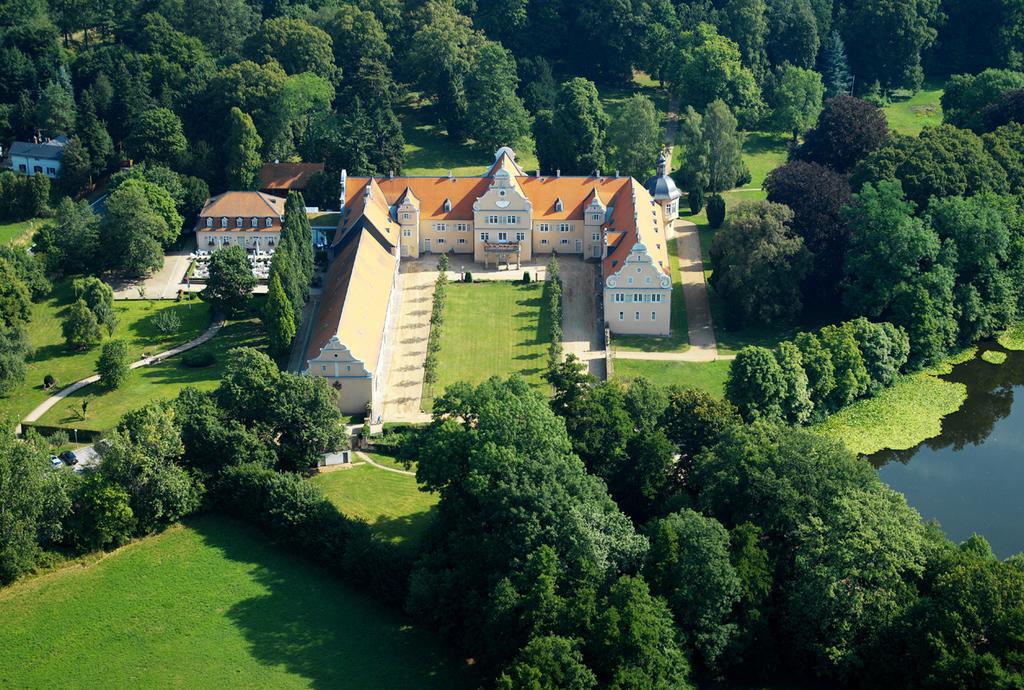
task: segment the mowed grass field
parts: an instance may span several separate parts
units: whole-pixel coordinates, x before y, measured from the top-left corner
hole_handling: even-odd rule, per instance
[[[944,91],[944,85],[940,83],[928,83],[919,91],[913,94],[908,91],[897,91],[892,97],[890,103],[883,108],[891,131],[909,135],[917,135],[925,126],[936,126],[943,123],[943,114],[940,100]]]
[[[550,326],[547,314],[543,307],[543,283],[522,284],[509,281],[488,281],[473,283],[449,283],[438,355],[438,381],[433,386],[433,391],[424,391],[424,409],[428,410],[433,398],[426,394],[440,395],[447,386],[459,381],[479,383],[494,375],[505,377],[513,373],[521,374],[529,383],[546,389],[547,383],[541,378],[547,363],[547,349],[550,342]]]
[[[0,590],[0,688],[119,688],[144,687],[215,688],[467,688],[476,686],[457,660],[438,644],[437,637],[410,626],[406,620],[323,570],[268,544],[263,536],[239,522],[206,515],[99,558],[73,564]]]
[[[318,474],[311,479],[344,515],[365,520],[376,534],[386,540],[398,543],[414,544],[430,523],[438,497],[434,494],[420,491],[414,476],[400,474],[380,469],[368,464],[360,464],[347,469],[340,469]]]
[[[639,360],[616,358],[614,362],[614,374],[616,379],[626,381],[642,377],[660,385],[668,386],[673,385],[704,390],[716,398],[724,398],[724,387],[731,361],[727,360],[718,360],[710,362],[663,361]]]
[[[237,347],[266,348],[265,334],[258,319],[228,322],[214,338],[189,352],[194,354],[211,353],[215,359],[211,366],[197,368],[184,366],[182,354],[152,365],[133,370],[124,384],[115,390],[107,389],[102,382],[92,384],[77,391],[52,408],[40,420],[41,424],[106,431],[115,427],[122,416],[129,411],[151,402],[173,399],[187,385],[206,391],[216,388],[228,362],[228,351]],[[83,399],[89,400],[88,419],[83,420],[77,415]]]
[[[34,352],[27,362],[27,377],[24,383],[7,395],[0,398],[0,418],[7,416],[19,420],[49,395],[42,387],[44,376],[51,373],[57,380],[59,388],[96,373],[96,362],[100,353],[100,346],[84,351],[71,350],[64,342],[60,322],[73,299],[70,279],[55,284],[53,292],[44,300],[33,305],[31,321],[26,327]],[[146,353],[157,353],[193,339],[202,333],[210,324],[211,316],[209,305],[199,300],[192,300],[191,304],[169,300],[115,301],[114,306],[118,321],[112,337],[126,339],[132,361],[139,359]],[[179,331],[171,337],[162,336],[152,323],[152,317],[165,309],[175,312],[182,323]]]
[[[27,244],[31,238],[33,232],[43,225],[45,221],[41,219],[30,219],[28,220],[4,224],[0,222],[0,244],[14,243],[17,244]]]

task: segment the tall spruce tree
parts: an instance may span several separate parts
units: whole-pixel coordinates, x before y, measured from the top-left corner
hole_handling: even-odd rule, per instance
[[[314,270],[314,259],[311,224],[305,211],[305,204],[301,192],[291,191],[287,198],[285,208],[285,218],[283,232],[288,234],[296,250],[303,283],[307,287],[312,278]]]
[[[232,107],[230,112],[228,134],[225,144],[225,156],[227,163],[226,173],[229,188],[233,190],[254,190],[258,188],[261,163],[260,149],[262,145],[262,140],[257,132],[251,117],[236,107]]]
[[[853,76],[850,71],[844,43],[838,31],[833,30],[829,35],[822,48],[822,75],[826,90],[826,97],[831,98],[841,94],[849,94],[853,85]]]

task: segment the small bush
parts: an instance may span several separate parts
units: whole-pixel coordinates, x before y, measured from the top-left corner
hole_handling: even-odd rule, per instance
[[[696,189],[689,192],[688,197],[688,204],[692,214],[698,214],[704,207],[705,200],[703,191],[699,189]]]
[[[473,277],[471,272],[467,271],[465,274],[464,278],[464,282],[467,283],[472,283],[473,281]]]
[[[175,311],[164,309],[152,317],[152,323],[155,329],[163,336],[169,336],[173,335],[179,331],[181,327],[181,320]]]
[[[522,283],[525,284],[530,284],[531,282],[531,277],[529,271],[524,271],[522,279]]]
[[[52,374],[48,374],[44,376],[43,385],[44,389],[48,389],[53,388],[56,384],[56,379]]]
[[[711,228],[716,229],[720,228],[724,222],[726,213],[726,206],[724,198],[720,195],[714,194],[707,200],[707,215],[709,224]]]
[[[182,365],[191,368],[202,368],[212,366],[216,360],[215,356],[212,351],[200,349],[185,353],[182,357]]]

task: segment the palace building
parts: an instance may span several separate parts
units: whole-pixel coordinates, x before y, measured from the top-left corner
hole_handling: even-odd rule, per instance
[[[657,199],[634,178],[615,175],[574,176],[527,174],[517,162],[513,150],[503,146],[486,172],[481,177],[351,177],[342,172],[340,179],[340,218],[335,240],[328,253],[331,261],[314,332],[308,346],[306,373],[327,378],[340,392],[342,410],[351,414],[377,408],[388,360],[385,348],[398,294],[399,261],[443,253],[488,266],[543,260],[550,254],[573,256],[600,264],[604,319],[613,333],[663,335],[670,333],[672,283],[665,227],[678,215],[679,194],[661,166],[658,174],[669,180],[656,186]]]

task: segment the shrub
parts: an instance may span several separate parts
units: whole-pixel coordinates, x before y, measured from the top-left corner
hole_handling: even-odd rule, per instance
[[[707,201],[707,215],[709,224],[711,228],[716,229],[720,228],[724,222],[726,213],[726,206],[724,198],[718,194],[713,194]]]
[[[467,271],[464,276],[464,282],[467,283],[472,283],[473,281],[473,277],[471,272]]]
[[[130,358],[127,344],[122,340],[108,340],[103,346],[97,364],[97,369],[101,380],[108,389],[116,389],[126,381],[130,373]]]
[[[704,207],[705,202],[703,190],[695,189],[688,193],[688,203],[692,214],[698,214]]]
[[[44,389],[48,389],[53,388],[56,384],[56,379],[52,374],[48,374],[44,376],[43,385]]]
[[[438,270],[441,272],[445,272],[449,270],[449,259],[447,254],[442,254],[439,260],[438,265]]]
[[[176,312],[166,309],[159,312],[152,317],[152,323],[155,329],[163,336],[170,336],[178,332],[181,326],[181,321]]]
[[[531,282],[531,277],[529,271],[524,271],[522,279],[522,283],[525,284],[530,284]]]
[[[214,353],[209,350],[199,349],[187,353],[182,356],[182,365],[191,368],[202,368],[212,366],[216,360]]]

